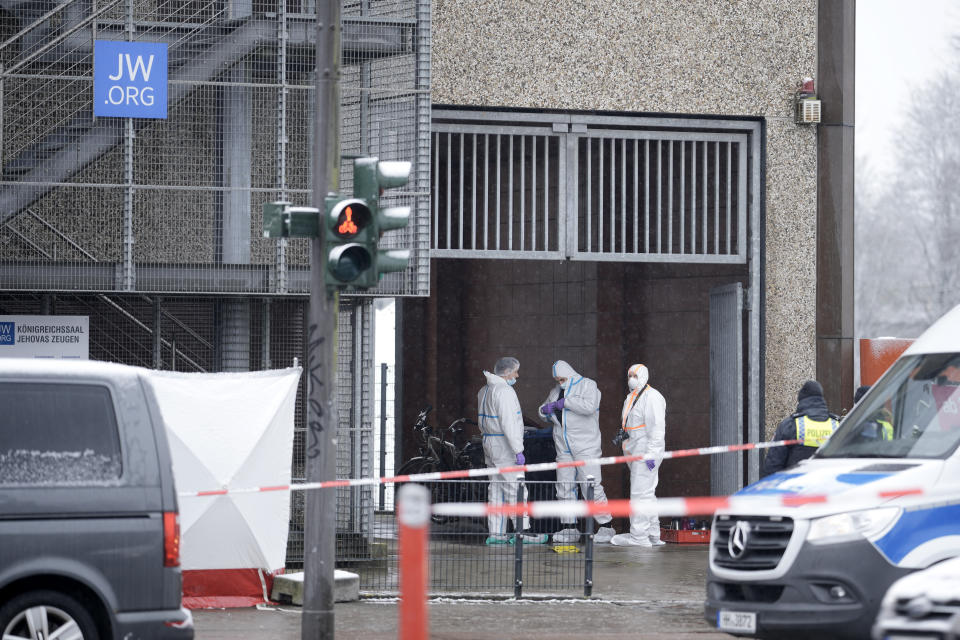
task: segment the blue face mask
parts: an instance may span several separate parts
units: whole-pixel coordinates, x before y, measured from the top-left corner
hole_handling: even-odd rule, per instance
[[[517,380],[518,379],[514,378],[512,379],[506,380],[507,384],[510,386],[516,385],[515,384]]]

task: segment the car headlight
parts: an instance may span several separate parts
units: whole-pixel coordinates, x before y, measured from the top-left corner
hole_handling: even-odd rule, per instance
[[[898,507],[885,507],[875,509],[838,514],[813,520],[807,535],[807,541],[816,544],[834,543],[839,539],[849,538],[870,537],[881,532],[900,516],[902,510]]]

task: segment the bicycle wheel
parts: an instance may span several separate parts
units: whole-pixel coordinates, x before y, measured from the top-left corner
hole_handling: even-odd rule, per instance
[[[422,484],[427,487],[430,492],[431,500],[431,504],[435,504],[452,501],[449,491],[448,483],[436,481],[424,482]],[[431,473],[439,471],[438,464],[432,460],[425,460],[418,473]],[[437,524],[445,524],[456,520],[456,517],[431,515],[431,521]]]
[[[409,460],[401,466],[395,475],[413,475],[425,473],[432,473],[438,471],[438,466],[435,460],[420,457]],[[431,504],[445,501],[444,490],[441,482],[418,482],[430,490]],[[434,515],[430,517],[432,521],[439,524],[449,521],[450,518]],[[397,492],[404,483],[398,482],[396,485]]]
[[[433,465],[433,471],[435,468],[435,463],[431,460],[421,457],[417,457],[409,460],[402,465],[394,474],[398,476],[405,475],[411,475],[428,472],[423,470],[425,466]],[[398,485],[403,483],[397,483]]]

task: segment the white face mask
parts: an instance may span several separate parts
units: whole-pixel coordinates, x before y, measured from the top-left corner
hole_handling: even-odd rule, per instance
[[[638,386],[638,380],[635,376],[630,376],[628,379],[628,387],[631,391],[636,389]]]

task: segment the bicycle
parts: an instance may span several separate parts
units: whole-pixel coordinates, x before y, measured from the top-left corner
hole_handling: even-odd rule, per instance
[[[418,440],[418,455],[405,462],[397,471],[395,475],[408,475],[479,468],[484,467],[484,460],[481,435],[473,435],[461,446],[457,443],[462,439],[465,425],[476,425],[476,421],[466,418],[459,418],[449,425],[437,431],[427,423],[427,417],[432,410],[432,406],[428,405],[419,413],[413,428],[414,435]],[[446,502],[482,502],[486,500],[486,484],[473,481],[441,481],[422,483],[431,491],[431,503]],[[433,515],[432,521],[439,524],[455,521],[459,518]]]

